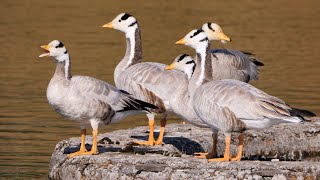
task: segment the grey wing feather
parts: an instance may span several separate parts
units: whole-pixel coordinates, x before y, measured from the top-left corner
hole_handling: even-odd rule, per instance
[[[136,64],[130,67],[125,71],[119,75],[118,84],[118,88],[128,91],[134,97],[155,105],[160,108],[155,111],[157,113],[162,113],[166,111],[166,109],[170,109],[169,104],[171,94],[175,93],[179,87],[183,84],[187,84],[187,80],[184,74],[180,72],[176,71],[164,71],[165,65],[157,63],[146,62]]]
[[[103,104],[95,108],[101,108],[101,111],[106,107],[105,109],[111,109],[116,112],[131,110],[144,110],[148,111],[147,107],[148,108],[157,108],[157,107],[139,100],[133,98],[129,94],[119,90],[115,87],[105,82],[91,77],[79,76],[73,77],[70,85],[71,89],[79,95],[83,97],[84,101],[82,103]],[[106,116],[105,112],[102,116]]]
[[[222,63],[229,67],[228,69],[224,69],[224,71],[234,71],[229,73],[234,74],[234,77],[231,79],[237,79],[246,82],[247,77],[247,81],[252,80],[258,80],[259,78],[260,68],[258,67],[264,65],[254,57],[253,54],[246,54],[242,52],[237,50],[223,49],[213,49],[211,51],[216,58]]]
[[[242,131],[245,129],[245,125],[242,121],[238,119],[234,113],[227,107],[224,107],[209,98],[202,96],[195,95],[193,98],[193,102],[194,102],[193,106],[196,113],[200,118],[201,119],[212,128],[217,128],[225,132],[238,131]]]
[[[115,113],[115,108],[117,108],[113,103],[113,99],[110,95],[114,89],[106,83],[102,81],[97,80],[93,78],[82,76],[75,76],[69,81],[61,83],[60,81],[54,82],[56,81],[50,82],[47,91],[47,96],[50,104],[57,112],[66,117],[71,119],[78,120],[86,120],[96,118],[103,120],[110,120]]]
[[[261,119],[265,118],[274,119],[282,119],[290,116],[291,107],[286,104],[285,102],[278,98],[271,96],[256,88],[255,88],[249,84],[234,80],[222,80],[208,83],[200,87],[197,91],[198,94],[206,94],[208,99],[210,99],[216,103],[223,107],[228,107],[238,118],[243,119]]]

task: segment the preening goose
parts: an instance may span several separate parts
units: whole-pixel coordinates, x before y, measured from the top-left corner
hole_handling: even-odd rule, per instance
[[[214,80],[227,79],[234,79],[245,82],[249,82],[251,80],[259,80],[260,66],[265,65],[258,61],[251,53],[228,49],[212,49],[211,52],[213,55],[212,66],[218,67],[212,71]],[[202,29],[206,34],[209,40],[221,41],[223,42],[227,41],[231,41],[231,39],[223,33],[222,28],[218,24],[214,23],[206,23],[202,25]]]
[[[79,151],[68,155],[68,157],[71,157],[79,155],[92,155],[98,153],[97,144],[98,124],[103,124],[107,125],[111,123],[116,122],[131,114],[150,112],[151,109],[157,109],[156,106],[134,98],[126,92],[118,89],[115,87],[107,83],[92,77],[84,76],[72,76],[71,71],[71,63],[68,52],[63,44],[57,40],[55,40],[46,45],[40,47],[47,52],[38,57],[43,57],[50,56],[55,58],[57,64],[55,72],[49,83],[47,90],[47,98],[50,104],[57,113],[69,119],[78,121],[80,124],[82,141],[81,146]],[[92,128],[93,142],[91,150],[88,153],[85,147],[85,139],[86,133],[85,124],[90,123]]]
[[[136,18],[126,13],[122,13],[109,23],[102,26],[119,30],[125,33],[127,45],[126,52],[124,57],[117,66],[114,73],[115,84],[120,89],[126,90],[136,98],[137,98],[155,105],[160,108],[147,114],[149,121],[149,126],[150,130],[149,137],[147,142],[138,142],[138,144],[151,145],[162,144],[167,115],[170,112],[172,112],[171,101],[171,96],[175,94],[176,90],[188,84],[188,82],[184,74],[177,71],[167,72],[164,70],[165,66],[164,64],[149,62],[142,62],[142,52],[140,28]],[[162,114],[160,133],[158,140],[155,142],[153,134],[154,130],[154,119],[155,113]]]
[[[247,129],[254,129],[265,128],[282,123],[301,123],[305,119],[301,116],[308,112],[310,116],[314,115],[312,112],[292,108],[279,98],[271,96],[249,84],[236,80],[228,79],[224,80],[210,81],[211,72],[214,68],[211,63],[206,63],[212,56],[210,50],[210,43],[205,33],[201,30],[193,30],[182,39],[176,42],[176,44],[183,44],[191,47],[195,49],[197,54],[197,65],[189,82],[189,88],[190,100],[197,115],[206,124],[212,129],[218,129],[224,132],[226,136],[226,148],[223,158],[213,158],[208,161],[240,161],[242,153],[242,149],[244,138],[242,132],[239,137],[238,155],[232,159],[229,154],[230,148],[231,132],[241,132]],[[165,69],[173,69],[180,64],[175,62]],[[206,158],[207,153],[199,153],[199,158]],[[190,66],[184,66],[176,68],[181,70]],[[192,70],[182,70],[189,73]],[[190,59],[185,61],[190,62]]]

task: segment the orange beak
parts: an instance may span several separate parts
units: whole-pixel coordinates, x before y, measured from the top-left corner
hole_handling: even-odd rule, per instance
[[[113,28],[112,22],[110,22],[106,24],[101,27],[108,28]]]

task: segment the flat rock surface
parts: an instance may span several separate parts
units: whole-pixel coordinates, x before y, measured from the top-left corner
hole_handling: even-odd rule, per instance
[[[58,143],[52,155],[49,171],[49,178],[54,179],[220,179],[252,179],[270,179],[274,178],[279,179],[284,179],[288,178],[297,179],[303,178],[314,179],[320,179],[320,122],[315,123],[293,124],[282,124],[268,129],[260,130],[249,130],[245,132],[245,138],[243,158],[242,162],[223,162],[217,163],[213,162],[209,163],[204,159],[198,159],[192,156],[196,152],[206,152],[211,149],[212,145],[211,131],[208,129],[195,127],[191,125],[169,124],[166,128],[166,132],[163,145],[151,146],[139,146],[132,143],[134,141],[148,140],[148,127],[139,127],[132,129],[115,131],[110,133],[103,134],[99,134],[98,139],[100,140],[98,144],[99,154],[92,156],[80,156],[68,159],[67,154],[79,150],[80,138],[71,138]],[[218,143],[218,153],[221,157],[224,151],[224,138],[223,134],[219,134]],[[237,148],[237,135],[235,132],[232,136],[231,152],[235,156]],[[91,136],[87,136],[86,141],[86,148],[90,150],[92,141]]]

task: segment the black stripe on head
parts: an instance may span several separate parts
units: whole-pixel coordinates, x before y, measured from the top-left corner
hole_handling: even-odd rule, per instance
[[[126,20],[130,17],[132,16],[132,15],[125,13],[121,18],[121,20]]]
[[[182,54],[178,59],[177,62],[179,62],[187,56],[190,56],[186,54]]]
[[[58,42],[60,43],[56,46],[56,48],[60,48],[64,47],[64,44],[62,42]]]
[[[192,59],[191,61],[189,61],[185,64],[195,64],[195,63]]]
[[[135,26],[133,25],[137,24],[137,21],[136,21],[132,23],[127,27]]]
[[[208,38],[206,36],[204,39],[200,40],[200,42],[207,41],[208,41]]]
[[[208,24],[208,28],[213,31],[216,31],[212,28],[211,23],[206,23]]]
[[[201,29],[198,29],[194,34],[189,37],[192,38],[202,32],[205,32]]]

